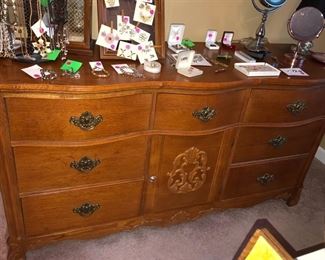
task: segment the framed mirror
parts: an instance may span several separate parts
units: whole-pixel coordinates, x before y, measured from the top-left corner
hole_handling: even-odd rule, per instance
[[[151,4],[154,4],[156,7],[155,12],[155,16],[152,25],[148,25],[143,23],[138,23],[133,21],[134,13],[137,1],[133,0],[119,0],[119,6],[111,8],[106,8],[105,1],[103,0],[97,0],[98,10],[98,20],[99,30],[102,24],[107,25],[113,24],[113,28],[116,29],[117,21],[117,15],[128,16],[130,17],[130,23],[134,24],[137,27],[150,33],[150,37],[149,41],[153,41],[157,54],[159,58],[165,58],[165,43],[164,20],[164,0],[153,0]],[[100,46],[100,59],[121,59],[120,57],[116,56],[117,52],[108,49]],[[112,1],[108,1],[109,3]]]
[[[92,0],[68,0],[67,4],[68,8],[68,27],[69,35],[68,37],[70,44],[67,46],[70,53],[90,55],[92,54],[92,49],[91,34],[92,12]]]

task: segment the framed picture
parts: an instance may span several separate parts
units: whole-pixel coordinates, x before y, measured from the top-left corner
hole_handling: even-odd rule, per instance
[[[100,41],[100,59],[121,59],[117,54],[119,42],[123,41],[128,43],[132,46],[141,43],[141,39],[145,39],[145,41],[152,41],[155,49],[159,58],[165,58],[165,43],[164,20],[164,0],[157,0],[147,1],[141,6],[142,1],[128,0],[111,1],[105,0],[97,0],[98,10],[98,15],[99,37],[104,35],[106,42],[109,35],[113,36],[115,37],[110,37],[109,41],[113,43],[105,47],[101,46],[101,38]],[[132,35],[136,38],[129,39],[127,34],[125,39],[120,29],[123,30],[124,24],[118,30],[118,26],[122,23],[128,24],[133,29],[130,29],[137,32]],[[117,32],[119,35],[118,40],[115,36]],[[142,11],[138,10],[142,7]]]
[[[222,46],[232,47],[232,41],[234,36],[234,32],[230,31],[224,31],[221,41]]]
[[[92,55],[91,33],[92,11],[92,1],[88,0],[67,0],[68,16],[68,28],[69,34],[68,38],[70,43],[67,47],[70,53],[81,54],[87,54]]]
[[[240,260],[266,259],[292,260],[294,260],[289,253],[285,249],[269,231],[266,228],[256,229],[256,230],[247,243],[241,252],[237,259]]]

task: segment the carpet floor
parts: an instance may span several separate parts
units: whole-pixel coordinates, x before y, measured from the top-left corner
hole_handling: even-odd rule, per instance
[[[118,233],[98,239],[81,241],[64,241],[35,250],[27,252],[27,260],[76,260],[92,259],[101,260],[124,260],[128,259],[137,260],[158,260],[162,259],[183,260],[225,260],[232,259],[256,220],[265,219],[287,240],[296,251],[325,242],[325,166],[318,161],[314,160],[307,176],[299,203],[293,207],[289,207],[281,200],[270,200],[249,208],[239,209],[232,209],[221,212],[211,213],[195,221],[162,228],[154,227],[142,227],[132,231]],[[6,250],[5,237],[5,231],[6,227],[2,205],[0,205],[0,259],[5,259]]]

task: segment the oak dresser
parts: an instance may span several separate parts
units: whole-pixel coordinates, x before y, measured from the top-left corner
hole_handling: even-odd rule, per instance
[[[88,58],[72,57],[84,62],[80,79],[59,78],[51,82],[33,80],[19,70],[27,65],[0,59],[0,180],[9,232],[9,259],[23,259],[27,250],[65,239],[74,238],[89,238],[146,225],[169,224],[193,219],[212,210],[249,206],[271,198],[282,198],[291,206],[298,202],[305,176],[324,133],[325,125],[325,70],[323,65],[312,60],[306,60],[304,70],[311,75],[305,78],[288,78],[282,74],[279,78],[249,78],[232,69],[216,74],[213,67],[206,67],[202,76],[191,79],[178,75],[168,60],[162,60],[163,69],[160,75],[145,74],[145,79],[125,78],[114,73],[110,67],[113,62],[104,61],[104,66],[112,73],[108,79],[94,78],[88,67]],[[274,54],[280,57],[287,46],[274,45]],[[60,62],[43,64],[42,67],[59,70]]]

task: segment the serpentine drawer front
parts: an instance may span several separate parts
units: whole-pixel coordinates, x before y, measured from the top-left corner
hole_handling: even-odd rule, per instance
[[[313,88],[311,87],[307,89],[279,90],[269,90],[253,89],[244,118],[244,122],[263,123],[277,123],[292,122],[310,119],[310,118],[324,115],[325,111],[325,101],[324,103],[325,88]]]
[[[224,189],[222,195],[222,199],[226,199],[251,195],[257,193],[265,193],[276,190],[293,188],[295,185],[300,175],[304,164],[306,160],[304,159],[293,159],[289,160],[285,160],[274,162],[270,162],[245,166],[230,168]]]
[[[258,77],[248,78],[232,69],[217,74],[214,67],[202,67],[204,74],[200,77],[186,78],[181,75],[166,61],[159,75],[145,74],[145,78],[122,77],[115,73],[105,80],[94,77],[86,66],[81,67],[81,79],[59,77],[51,82],[35,80],[20,72],[22,64],[0,61],[0,185],[8,228],[9,260],[24,259],[26,251],[61,240],[94,238],[144,225],[166,225],[194,219],[213,210],[250,206],[268,199],[283,198],[290,207],[298,203],[305,176],[318,148],[325,131],[325,72],[315,61],[307,59],[303,69],[311,76],[290,78],[282,74],[278,77]],[[281,54],[286,46],[270,45],[276,54]],[[49,65],[60,72],[61,60]],[[205,54],[205,45],[198,43],[196,50]],[[77,57],[85,64],[89,64],[89,57]],[[105,67],[110,67],[115,61],[105,60]]]
[[[240,162],[265,159],[275,157],[287,156],[291,155],[308,153],[313,145],[322,128],[324,121],[318,121],[305,125],[293,127],[252,127],[241,127],[233,159],[233,162]],[[308,138],[306,135],[308,132]]]
[[[147,139],[144,135],[139,137],[132,138],[121,141],[99,145],[72,147],[15,147],[14,150],[18,182],[20,192],[24,192],[39,191],[51,189],[70,187],[81,185],[100,183],[138,178],[144,178],[144,173]]]
[[[25,228],[27,236],[32,236],[51,233],[57,231],[68,230],[106,223],[111,221],[125,219],[137,216],[139,214],[141,197],[142,186],[143,182],[133,182],[123,184],[67,191],[24,197],[22,200]]]
[[[148,129],[151,106],[151,94],[137,94],[133,95],[99,99],[42,99],[20,98],[7,98],[7,103],[11,136],[13,141],[24,140],[38,140],[71,141],[91,139],[99,137],[103,138],[108,136],[144,130]]]
[[[213,129],[218,127],[235,123],[239,121],[240,116],[244,102],[245,91],[241,90],[234,90],[232,91],[225,91],[212,95],[193,95],[171,94],[159,94],[157,100],[155,127],[156,129],[169,130],[204,130]]]

